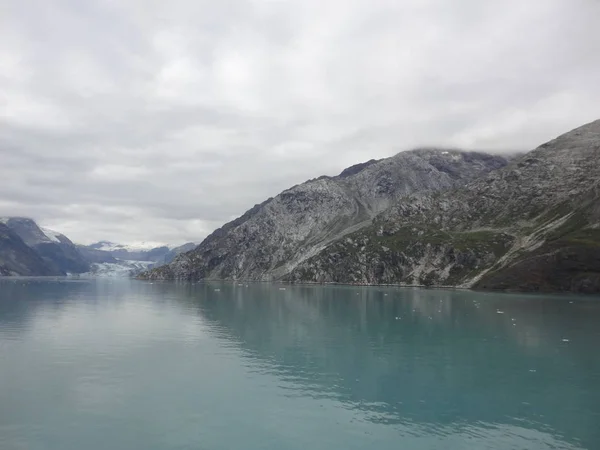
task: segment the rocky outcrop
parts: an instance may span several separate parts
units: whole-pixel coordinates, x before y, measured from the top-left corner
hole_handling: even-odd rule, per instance
[[[452,191],[421,196],[407,196],[383,213],[368,227],[332,244],[297,267],[285,278],[292,281],[425,284],[510,290],[600,292],[600,120],[572,131],[511,162],[508,166]]]
[[[420,196],[433,192],[443,192],[463,185],[507,164],[507,159],[482,153],[432,149],[421,149],[402,153],[393,157],[357,165],[347,169],[335,177],[324,176],[293,187],[251,209],[239,218],[223,226],[208,237],[195,249],[178,257],[170,264],[146,273],[142,277],[154,279],[235,279],[272,280],[284,278],[298,266],[349,234],[358,232],[372,224],[373,219],[406,197],[412,195]]]

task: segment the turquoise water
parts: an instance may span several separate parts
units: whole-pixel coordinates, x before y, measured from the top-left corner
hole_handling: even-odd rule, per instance
[[[126,280],[0,280],[0,450],[143,449],[586,449],[600,449],[600,298],[541,296],[369,287],[306,286],[148,283]]]

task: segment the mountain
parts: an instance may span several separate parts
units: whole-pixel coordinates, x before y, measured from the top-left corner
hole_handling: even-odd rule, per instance
[[[24,244],[38,254],[45,263],[51,275],[64,275],[68,273],[80,273],[87,272],[90,268],[89,263],[79,251],[75,245],[65,236],[50,230],[40,228],[32,219],[20,217],[12,217],[2,219],[2,223],[21,239]],[[39,272],[39,267],[30,274],[39,275],[46,275],[45,271]]]
[[[295,267],[285,278],[290,281],[362,283],[398,283],[455,286],[490,289],[529,291],[566,291],[592,293],[600,292],[600,120],[571,131],[514,160],[507,166],[457,189],[420,196],[408,196],[380,215],[370,226],[336,241]]]
[[[153,268],[170,262],[174,260],[176,256],[183,252],[191,250],[197,245],[193,243],[187,243],[181,246],[171,248],[168,246],[152,243],[142,243],[135,245],[130,245],[118,244],[107,241],[102,241],[86,246],[82,245],[78,246],[79,250],[85,255],[87,259],[95,263],[114,263],[118,261],[130,261],[151,262]]]
[[[0,218],[0,276],[20,275],[25,276],[64,276],[68,274],[81,274],[86,276],[119,277],[134,276],[143,271],[172,261],[181,253],[191,250],[195,247],[195,243],[188,243],[181,246],[172,248],[165,246],[154,247],[152,243],[142,243],[134,245],[121,245],[104,241],[88,246],[74,244],[63,234],[41,227],[32,219],[20,217]]]
[[[155,268],[158,265],[168,264],[174,261],[176,257],[183,253],[193,250],[197,245],[196,243],[190,242],[174,248],[173,248],[166,254],[161,262],[157,262],[154,266]]]
[[[136,261],[143,261],[156,262],[163,261],[165,257],[170,251],[169,247],[152,243],[141,243],[138,245],[130,245],[118,244],[107,241],[102,241],[86,246],[80,246],[80,250],[96,259],[101,258],[102,253],[106,256],[121,260]],[[98,261],[101,262],[111,262],[109,261]]]
[[[179,254],[193,249],[197,244],[189,243],[173,248],[162,245],[152,248],[153,243],[142,243],[134,245],[117,244],[107,241],[102,241],[89,245],[78,245],[78,250],[91,264],[91,269],[83,276],[106,277],[126,277],[135,276],[148,269],[158,267],[173,261]]]
[[[0,276],[22,275],[27,276],[40,275],[44,276],[49,275],[63,275],[55,267],[51,266],[33,249],[26,244],[21,237],[10,228],[6,224],[7,219],[0,219]]]
[[[81,245],[77,245],[77,248],[84,258],[92,264],[99,263],[117,263],[117,260],[110,252],[96,249],[89,246]]]
[[[400,153],[393,157],[352,166],[335,177],[324,176],[293,187],[247,211],[244,215],[215,231],[193,250],[179,256],[170,264],[143,274],[141,278],[162,279],[230,279],[275,280],[289,276],[297,267],[344,237],[370,226],[374,219],[407,196],[414,195],[418,198],[432,192],[443,192],[463,185],[488,173],[506,166],[508,162],[505,158],[484,153],[434,149],[421,149]]]

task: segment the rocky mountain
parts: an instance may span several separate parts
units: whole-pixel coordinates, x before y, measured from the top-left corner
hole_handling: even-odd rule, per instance
[[[0,220],[0,276],[23,275],[27,276],[36,275],[63,275],[56,268],[50,265],[32,248],[27,245],[20,236],[5,224],[5,220]]]
[[[89,263],[70,240],[62,234],[49,230],[40,228],[32,219],[19,217],[2,218],[2,223],[21,239],[25,246],[34,251],[45,263],[46,269],[42,270],[40,266],[35,264],[29,268],[32,270],[16,271],[17,274],[40,275],[64,275],[68,273],[78,273],[87,272],[90,268]],[[27,254],[32,253],[27,250]]]
[[[487,289],[547,291],[600,292],[600,121],[595,121],[559,137],[513,161],[507,166],[457,189],[417,196],[407,196],[376,218],[370,226],[337,240],[318,253],[295,267],[285,278],[291,281],[362,283],[398,283],[470,287]]]
[[[193,250],[197,245],[196,243],[190,242],[177,247],[172,248],[164,257],[162,261],[159,262],[154,266],[168,264],[174,261],[176,257],[183,253]]]
[[[215,231],[192,251],[182,254],[170,264],[144,274],[142,278],[161,279],[233,279],[274,280],[288,277],[293,273],[295,279],[301,279],[300,273],[307,275],[307,280],[311,279],[308,272],[300,272],[296,269],[308,261],[312,261],[337,242],[372,225],[374,219],[412,194],[417,199],[435,192],[444,192],[464,185],[490,172],[506,166],[508,162],[505,158],[483,153],[433,149],[420,149],[401,153],[393,157],[352,166],[335,177],[324,176],[293,187],[247,211],[244,215]]]

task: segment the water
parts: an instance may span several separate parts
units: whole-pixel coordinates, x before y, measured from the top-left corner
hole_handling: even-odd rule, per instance
[[[585,449],[600,449],[600,298],[492,294],[414,289],[301,286],[214,284],[153,284],[134,281],[17,279],[0,281],[0,450],[191,449]]]

